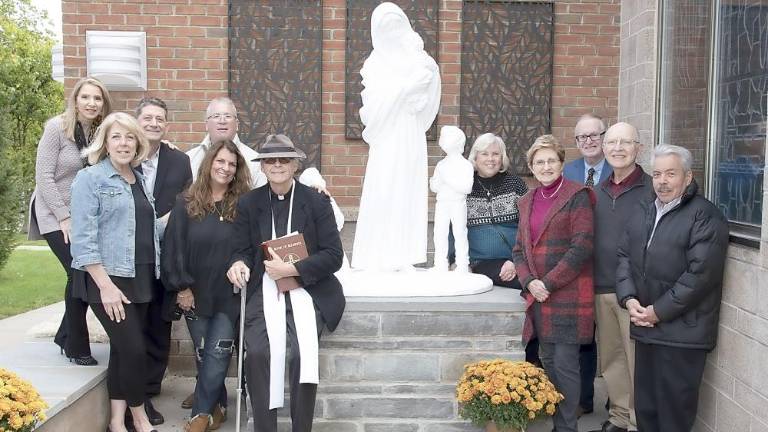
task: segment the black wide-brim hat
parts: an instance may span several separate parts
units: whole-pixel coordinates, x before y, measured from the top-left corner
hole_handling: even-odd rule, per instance
[[[306,158],[306,154],[295,146],[291,140],[286,135],[280,134],[274,134],[267,136],[266,140],[258,150],[258,156],[251,160],[259,160],[269,158],[291,158],[304,159]]]

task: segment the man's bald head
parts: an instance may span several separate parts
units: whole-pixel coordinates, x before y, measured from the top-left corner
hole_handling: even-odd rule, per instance
[[[620,122],[611,126],[606,132],[603,142],[603,150],[606,160],[613,168],[615,172],[625,171],[630,172],[634,168],[639,151],[641,147],[638,130],[631,124],[624,122]]]

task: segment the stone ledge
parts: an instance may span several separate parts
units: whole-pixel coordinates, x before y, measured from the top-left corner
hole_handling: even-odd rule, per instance
[[[46,414],[49,419],[43,425],[55,420],[55,416],[77,402],[81,398],[86,396],[106,379],[106,367],[108,363],[109,349],[108,344],[91,344],[92,355],[100,362],[98,366],[78,366],[69,362],[67,358],[61,355],[58,347],[49,340],[39,342],[25,342],[3,350],[0,354],[0,366],[17,374],[22,378],[31,382],[49,406]]]

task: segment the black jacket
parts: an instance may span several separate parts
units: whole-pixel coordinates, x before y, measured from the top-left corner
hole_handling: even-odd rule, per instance
[[[627,221],[637,210],[641,202],[646,202],[655,198],[651,177],[643,171],[642,177],[633,185],[614,199],[610,192],[610,187],[611,176],[600,182],[595,189],[597,200],[594,212],[594,285],[596,294],[602,294],[615,293],[616,277],[616,270],[618,263],[617,250],[619,241]],[[637,166],[641,171],[643,167]]]
[[[329,198],[296,181],[294,193],[294,205],[290,232],[297,231],[303,233],[309,256],[294,264],[303,282],[303,287],[310,295],[317,306],[329,330],[334,331],[339,322],[345,307],[345,299],[341,285],[333,274],[341,267],[343,256],[342,245]],[[261,289],[264,268],[261,242],[271,239],[271,209],[269,195],[269,184],[243,194],[238,203],[233,240],[233,254],[229,264],[242,260],[251,270],[247,291],[247,304],[246,322],[251,320],[255,316],[263,316]]]
[[[710,202],[697,194],[697,186],[694,181],[686,190],[679,205],[661,217],[649,246],[645,248],[653,230],[656,214],[656,208],[653,202],[643,203],[642,208],[629,220],[618,250],[619,260],[617,272],[617,294],[619,302],[624,306],[628,299],[634,297],[644,306],[652,304],[660,322],[651,328],[631,326],[631,337],[639,342],[677,347],[710,350],[716,346],[723,276],[729,232],[727,221],[721,212]]]
[[[155,207],[157,216],[160,217],[168,213],[173,207],[176,201],[176,196],[190,185],[192,180],[192,175],[189,157],[185,153],[178,150],[171,149],[167,144],[161,143],[159,150],[158,165],[153,194],[155,199]]]

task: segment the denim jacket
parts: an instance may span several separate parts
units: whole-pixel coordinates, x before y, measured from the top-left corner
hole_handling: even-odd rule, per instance
[[[71,239],[72,268],[85,271],[85,266],[101,263],[109,275],[123,277],[135,277],[135,206],[130,184],[125,181],[114,168],[109,159],[105,158],[97,164],[79,171],[72,185],[71,215],[72,221]],[[160,260],[160,238],[165,227],[156,218],[154,226],[155,266],[156,277],[159,278]],[[135,176],[145,191],[144,178],[142,174],[134,170]],[[154,210],[154,197],[150,194],[147,197]]]

